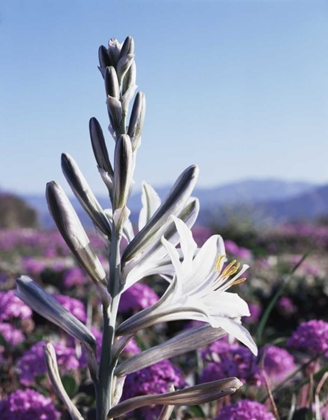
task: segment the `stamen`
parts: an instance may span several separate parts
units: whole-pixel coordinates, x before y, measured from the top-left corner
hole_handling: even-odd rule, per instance
[[[221,255],[223,256],[218,255],[214,266],[214,270],[220,273],[222,268],[223,262],[226,257],[226,255]]]

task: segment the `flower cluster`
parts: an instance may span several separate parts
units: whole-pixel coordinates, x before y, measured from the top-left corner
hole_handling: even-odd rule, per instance
[[[262,381],[260,369],[257,363],[258,361],[257,357],[253,355],[249,349],[236,343],[230,343],[223,339],[214,342],[206,349],[202,351],[202,356],[204,361],[210,361],[202,372],[201,382],[207,382],[228,377],[236,376],[244,383],[251,385],[260,385]]]
[[[296,368],[293,357],[286,349],[271,345],[267,345],[260,349],[258,356],[254,356],[249,349],[234,342],[230,343],[226,337],[211,343],[208,347],[201,350],[202,359],[206,365],[201,376],[201,382],[207,382],[231,376],[236,376],[244,383],[250,385],[259,386],[264,384],[263,372],[273,382],[284,379]]]
[[[120,312],[125,313],[131,311],[139,311],[143,309],[147,308],[156,303],[159,299],[158,295],[150,287],[145,284],[140,283],[136,283],[133,285],[123,293],[120,300],[119,309]]]
[[[265,372],[270,379],[274,381],[281,381],[285,379],[290,373],[296,369],[294,358],[287,350],[276,346],[271,345],[267,345],[260,350],[258,357],[261,361],[263,357],[263,365]]]
[[[171,384],[176,388],[180,388],[186,386],[185,382],[180,371],[167,360],[164,360],[147,368],[135,372],[127,376],[125,382],[122,397],[122,401],[137,396],[143,395],[160,394],[168,392]],[[152,420],[157,417],[161,410],[160,406],[153,407],[151,406],[140,409],[141,418],[148,420]]]
[[[21,330],[19,329],[14,328],[10,323],[4,322],[5,323],[0,323],[0,334],[2,335],[6,342],[14,346],[19,344],[24,341],[25,337]]]
[[[18,370],[20,382],[26,386],[32,385],[35,381],[35,376],[46,374],[47,370],[44,355],[44,348],[46,342],[42,341],[37,343],[24,353],[18,362]],[[79,365],[77,358],[76,360],[75,349],[66,347],[63,343],[55,343],[54,345],[57,357],[58,364],[64,372],[77,369]]]
[[[276,420],[273,414],[267,410],[265,406],[255,401],[245,400],[241,400],[236,404],[228,405],[224,407],[220,410],[220,416],[215,420]]]
[[[66,309],[71,313],[78,319],[83,322],[87,321],[86,320],[86,312],[84,304],[80,301],[80,300],[63,295],[54,295],[54,298]]]
[[[17,297],[15,295],[13,290],[10,290],[6,292],[0,292],[0,320],[5,321],[9,320],[13,318],[28,319],[32,317],[32,311],[29,306],[28,306]]]
[[[321,320],[313,320],[301,323],[295,331],[294,331],[287,344],[292,347],[296,349],[304,350],[314,354],[314,355],[318,355],[324,352],[327,353],[328,351],[328,323]]]
[[[84,271],[79,267],[73,267],[66,270],[63,275],[63,283],[66,288],[70,288],[75,286],[79,286],[87,283],[87,278]]]
[[[3,420],[16,420],[20,419],[29,420],[33,420],[37,419],[44,420],[56,420],[60,418],[60,413],[55,408],[50,398],[48,398],[31,389],[27,389],[23,390],[18,390],[8,396],[7,400],[0,401],[0,418]]]

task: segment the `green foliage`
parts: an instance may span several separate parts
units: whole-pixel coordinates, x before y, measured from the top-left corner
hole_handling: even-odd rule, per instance
[[[79,386],[75,378],[69,375],[64,375],[62,378],[62,382],[64,387],[66,391],[69,396],[73,396],[77,393]]]

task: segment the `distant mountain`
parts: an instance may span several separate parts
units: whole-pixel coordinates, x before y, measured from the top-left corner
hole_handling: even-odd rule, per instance
[[[318,187],[302,194],[284,200],[280,200],[261,202],[257,203],[256,208],[278,223],[289,221],[296,221],[313,220],[323,216],[328,216],[328,185],[323,185],[325,186]]]
[[[220,205],[227,205],[243,203],[247,203],[247,204],[270,200],[282,200],[296,196],[299,194],[307,192],[316,187],[316,185],[312,183],[300,182],[292,182],[268,179],[269,180],[246,180],[232,183],[207,189],[195,189],[195,194],[200,200],[202,207],[208,207]]]
[[[207,213],[211,210],[228,206],[232,206],[238,208],[240,204],[250,206],[257,204],[256,207],[270,213],[274,218],[280,219],[282,215],[288,213],[290,205],[283,203],[296,202],[299,196],[304,196],[311,200],[317,195],[316,191],[324,188],[311,183],[303,182],[292,182],[270,179],[268,180],[247,180],[228,184],[211,188],[195,188],[193,196],[198,197],[201,204],[201,210]],[[54,225],[49,214],[45,197],[42,195],[22,195],[21,197],[31,206],[38,211],[40,223],[47,228]],[[128,204],[132,214],[136,215],[139,211],[141,206],[140,191],[131,196]],[[75,197],[70,197],[72,204],[81,218],[82,223],[86,226],[91,226],[90,220],[83,210]],[[171,187],[164,186],[156,189],[159,195],[163,199],[169,192]],[[110,207],[109,197],[103,196],[97,198],[104,209]],[[306,208],[310,208],[311,204],[307,204]],[[326,207],[328,214],[328,204]],[[302,205],[304,208],[304,199]]]

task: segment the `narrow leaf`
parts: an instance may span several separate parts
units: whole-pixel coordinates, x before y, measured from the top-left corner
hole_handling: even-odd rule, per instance
[[[44,347],[44,351],[47,368],[50,381],[57,395],[61,400],[66,407],[70,415],[73,420],[84,420],[84,419],[79,411],[73,403],[69,397],[65,389],[61,380],[58,368],[57,360],[53,344],[49,343]]]
[[[118,365],[115,371],[115,375],[127,375],[166,359],[172,358],[207,345],[216,340],[221,338],[227,334],[222,328],[213,328],[207,324],[201,326],[189,329],[166,341],[131,357]]]
[[[122,402],[108,411],[108,419],[112,419],[120,416],[130,411],[149,405],[194,405],[203,404],[223,397],[234,393],[243,384],[236,378],[229,378],[220,380],[198,385],[185,389],[173,392],[157,395],[147,395],[135,397]]]
[[[84,324],[57,302],[57,300],[44,290],[28,276],[22,276],[16,279],[17,287],[15,294],[35,311],[61,328],[76,339],[88,345],[89,347],[94,348],[96,341],[93,335]]]
[[[74,194],[97,228],[106,236],[110,239],[111,237],[111,226],[102,208],[93,193],[75,161],[70,155],[64,153],[62,154],[61,163],[63,172]]]
[[[270,314],[279,298],[282,294],[289,281],[297,269],[310,254],[313,250],[313,246],[307,251],[305,252],[301,259],[298,263],[294,265],[285,279],[269,303],[261,318],[261,319],[257,328],[256,339],[257,343],[259,344],[261,340],[264,329],[267,322]]]

